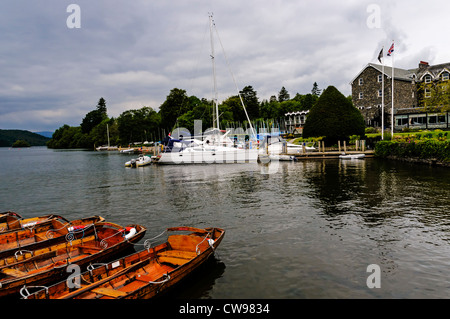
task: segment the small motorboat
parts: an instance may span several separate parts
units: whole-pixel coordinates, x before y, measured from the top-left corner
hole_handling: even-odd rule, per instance
[[[207,261],[214,253],[224,236],[225,230],[218,228],[208,228],[202,229],[190,227],[175,227],[166,230],[172,233],[165,242],[154,247],[150,247],[109,263],[94,267],[79,275],[80,283],[78,288],[70,288],[65,281],[49,286],[34,287],[26,283],[21,290],[21,294],[24,299],[147,299],[160,296],[173,286],[183,280]]]
[[[148,165],[152,163],[151,157],[144,155],[140,155],[138,158],[130,160],[125,163],[125,167],[130,167],[135,168]]]
[[[131,153],[135,153],[135,149],[133,148],[130,148],[126,149],[122,149],[118,152],[122,153],[126,153],[124,154]]]
[[[338,156],[340,157],[338,158],[343,159],[363,159],[365,158],[365,154],[346,154],[344,153]]]

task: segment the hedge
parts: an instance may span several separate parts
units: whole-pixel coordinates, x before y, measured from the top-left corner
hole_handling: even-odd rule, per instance
[[[450,141],[441,141],[433,139],[416,140],[412,139],[410,140],[401,140],[381,141],[375,144],[375,155],[384,158],[390,157],[409,158],[416,158],[424,160],[432,160],[446,163],[450,163]]]

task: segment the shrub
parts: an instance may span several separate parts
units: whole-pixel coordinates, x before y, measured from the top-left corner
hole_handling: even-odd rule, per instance
[[[306,120],[303,131],[303,137],[325,136],[324,140],[327,145],[331,145],[335,144],[339,141],[349,140],[349,136],[354,135],[365,136],[365,125],[364,120],[359,110],[355,108],[349,100],[333,86],[329,86],[321,95],[314,106],[311,109]]]
[[[385,158],[389,156],[393,156],[407,158],[415,158],[435,160],[443,162],[450,162],[450,141],[440,141],[436,139],[425,139],[423,140],[411,140],[407,142],[398,140],[388,141],[381,141],[376,144],[375,149],[375,155],[379,157]]]

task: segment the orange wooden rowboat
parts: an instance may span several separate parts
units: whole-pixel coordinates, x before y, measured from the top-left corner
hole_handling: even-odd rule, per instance
[[[1,213],[0,216],[0,232],[8,231],[14,229],[20,229],[21,227],[21,220],[23,220],[23,217],[15,212],[7,211],[8,212]]]
[[[62,218],[61,216],[50,214],[45,215],[36,217],[24,218],[19,213],[8,211],[0,214],[0,233],[14,231],[27,228],[31,228],[37,224],[44,223],[49,221],[56,216]]]
[[[93,225],[99,222],[103,222],[104,218],[100,216],[93,216],[76,220],[70,221],[58,215],[49,215],[48,219],[36,222],[24,229],[21,228],[14,231],[0,233],[0,259],[6,258],[23,251],[31,251],[53,244],[71,239],[80,238],[93,232]]]
[[[136,243],[145,235],[146,228],[140,225],[130,225],[125,227],[112,223],[103,222],[94,224],[94,234],[80,239],[76,239],[70,242],[61,243],[44,248],[36,255],[29,257],[24,260],[14,262],[0,267],[0,297],[14,294],[19,292],[24,285],[46,284],[50,284],[61,280],[67,276],[67,267],[74,264],[80,267],[80,271],[84,271],[89,263],[110,260],[117,254],[122,252]]]
[[[148,248],[110,263],[99,266],[84,273],[79,276],[79,288],[69,288],[75,286],[67,281],[63,281],[48,287],[34,287],[24,286],[21,291],[23,298],[28,299],[147,299],[162,295],[171,287],[185,278],[206,261],[214,252],[224,237],[225,231],[219,228],[209,228],[201,229],[190,227],[167,228],[167,231],[174,232],[188,231],[188,234],[174,234],[169,236],[166,242],[155,247]]]

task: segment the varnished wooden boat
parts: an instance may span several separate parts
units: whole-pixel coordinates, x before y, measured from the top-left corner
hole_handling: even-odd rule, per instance
[[[60,281],[68,275],[67,268],[70,265],[76,265],[80,267],[80,271],[84,271],[88,264],[110,260],[115,256],[136,243],[145,235],[146,228],[140,225],[131,225],[124,227],[113,223],[101,222],[94,225],[94,234],[68,242],[60,243],[40,249],[39,251],[35,251],[21,255],[22,260],[11,260],[11,262],[0,266],[0,297],[18,293],[21,287],[25,285],[45,285]]]
[[[58,218],[67,222],[70,221],[59,215],[51,214],[44,215],[36,217],[24,218],[19,214],[15,212],[8,211],[0,214],[0,234],[3,233],[25,229],[31,229],[41,224],[50,223],[52,219]]]
[[[201,265],[210,257],[223,239],[225,231],[219,228],[211,228],[201,229],[189,227],[168,228],[167,231],[177,233],[169,236],[166,242],[155,247],[148,248],[110,263],[98,267],[83,273],[78,277],[79,283],[78,288],[69,288],[75,286],[65,281],[46,287],[36,287],[24,286],[21,291],[22,297],[26,299],[146,299],[159,296],[189,275]],[[188,234],[178,234],[187,230]]]
[[[24,251],[32,251],[46,246],[65,241],[83,237],[93,232],[93,225],[99,222],[103,222],[104,218],[100,216],[94,216],[70,221],[59,215],[50,215],[46,220],[34,221],[32,225],[12,231],[0,233],[0,260]]]
[[[0,214],[0,233],[3,232],[11,230],[20,229],[23,218],[20,214],[14,212],[8,211]]]

